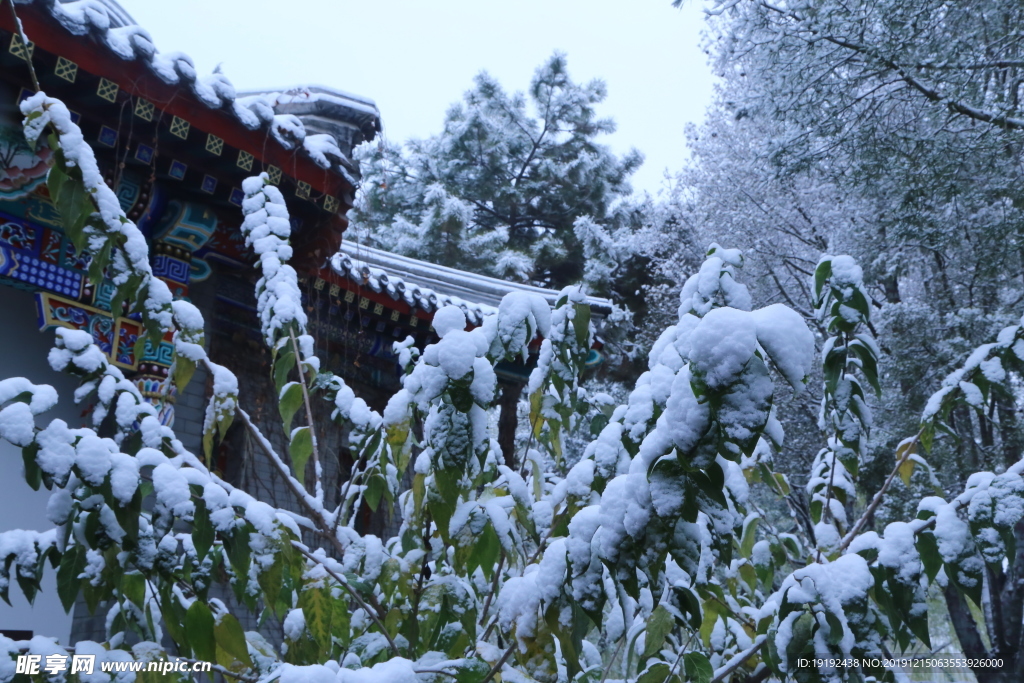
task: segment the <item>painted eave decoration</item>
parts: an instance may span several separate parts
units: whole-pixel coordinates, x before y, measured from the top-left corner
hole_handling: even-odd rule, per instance
[[[250,172],[267,171],[278,184],[287,179],[296,197],[318,204],[324,210],[342,216],[350,205],[359,173],[349,157],[352,145],[373,137],[380,129],[380,115],[372,100],[323,87],[305,86],[274,92],[255,93],[239,98],[232,83],[221,73],[199,75],[191,59],[181,52],[158,52],[149,34],[112,0],[79,0],[71,2],[52,0],[15,0],[26,33],[34,43],[25,47],[14,33],[10,12],[0,12],[0,29],[6,31],[1,48],[15,57],[38,59],[38,49],[54,55],[54,74],[70,87],[86,72],[101,78],[95,94],[113,104],[128,94],[134,114],[143,121],[164,121],[173,135],[214,155],[230,154],[240,170]],[[110,130],[108,143],[115,144],[117,131]]]

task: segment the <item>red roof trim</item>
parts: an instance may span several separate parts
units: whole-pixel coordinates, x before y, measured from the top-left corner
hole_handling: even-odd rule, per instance
[[[247,151],[266,165],[275,165],[292,178],[307,182],[319,192],[342,198],[342,206],[348,204],[344,195],[354,192],[353,187],[340,176],[318,166],[312,160],[281,146],[265,129],[249,130],[227,110],[207,108],[187,87],[166,84],[141,61],[122,59],[90,37],[74,35],[43,11],[31,5],[19,5],[19,14],[26,36],[39,48],[77,63],[81,69],[114,82],[124,91],[152,102],[169,116],[177,116],[188,121],[194,128],[220,137],[230,146]],[[15,29],[9,12],[0,12],[0,27],[13,33]]]
[[[353,292],[375,303],[379,303],[389,309],[398,311],[403,314],[414,314],[419,318],[425,321],[432,321],[433,314],[418,308],[414,309],[403,300],[392,298],[384,292],[376,292],[370,287],[361,285],[348,278],[338,274],[328,267],[317,270],[314,275],[330,284],[336,284],[342,289]]]

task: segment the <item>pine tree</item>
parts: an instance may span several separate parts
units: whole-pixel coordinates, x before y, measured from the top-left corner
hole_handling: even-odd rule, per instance
[[[599,80],[580,85],[569,78],[565,55],[556,54],[536,70],[527,93],[507,93],[496,80],[484,72],[476,77],[473,88],[448,110],[442,132],[424,140],[413,140],[397,150],[380,143],[364,146],[358,154],[365,181],[352,216],[352,236],[366,235],[374,245],[406,255],[483,274],[556,288],[586,280],[591,293],[608,294],[613,286],[616,270],[626,258],[622,244],[629,228],[623,218],[623,203],[631,192],[629,178],[643,160],[636,150],[620,158],[599,142],[600,136],[615,131],[612,120],[598,117],[597,107],[606,97],[606,88]]]

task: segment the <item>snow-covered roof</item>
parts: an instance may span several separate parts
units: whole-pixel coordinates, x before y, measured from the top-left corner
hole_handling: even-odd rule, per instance
[[[380,115],[375,103],[370,99],[325,86],[305,85],[276,90],[240,93],[237,100],[244,106],[254,109],[263,106],[270,108],[276,117],[291,117],[298,120],[305,131],[305,150],[322,166],[327,167],[318,157],[330,154],[332,150],[323,148],[319,139],[329,135],[343,156],[338,160],[354,173],[358,170],[349,162],[352,148],[364,140],[372,139],[380,129]]]
[[[343,241],[339,252],[331,259],[331,267],[338,274],[380,293],[385,293],[392,298],[431,313],[446,305],[456,305],[464,310],[470,323],[478,326],[485,316],[495,314],[502,298],[510,292],[526,292],[540,295],[554,307],[561,293],[553,290],[496,279],[422,261],[374,248]],[[597,319],[602,318],[611,311],[611,301],[602,298],[586,297]]]
[[[265,129],[288,150],[300,148],[320,167],[333,170],[353,182],[354,168],[349,158],[353,144],[360,134],[368,140],[380,129],[379,112],[372,100],[317,86],[294,88],[275,93],[258,93],[238,98],[235,88],[222,73],[199,75],[191,58],[182,52],[161,53],[157,50],[149,33],[137,24],[115,0],[13,0],[18,4],[40,7],[75,36],[90,36],[124,61],[141,61],[165,84],[189,88],[198,100],[209,109],[227,110],[248,130]]]

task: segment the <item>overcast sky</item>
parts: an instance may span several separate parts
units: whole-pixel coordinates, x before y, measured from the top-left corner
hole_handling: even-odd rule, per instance
[[[699,46],[705,1],[688,0],[682,9],[672,8],[670,0],[429,0],[173,0],[120,0],[121,5],[152,34],[159,51],[182,51],[191,56],[201,72],[211,72],[218,63],[239,91],[283,87],[303,83],[325,85],[370,97],[378,103],[388,140],[394,143],[439,132],[446,109],[470,87],[474,74],[486,69],[509,90],[525,90],[535,68],[557,49],[567,53],[571,77],[579,81],[600,78],[607,82],[609,95],[600,113],[615,119],[619,129],[607,142],[619,153],[635,147],[647,156],[633,187],[654,192],[660,187],[664,171],[680,169],[687,155],[683,131],[685,123],[700,121],[711,96],[712,76]]]

